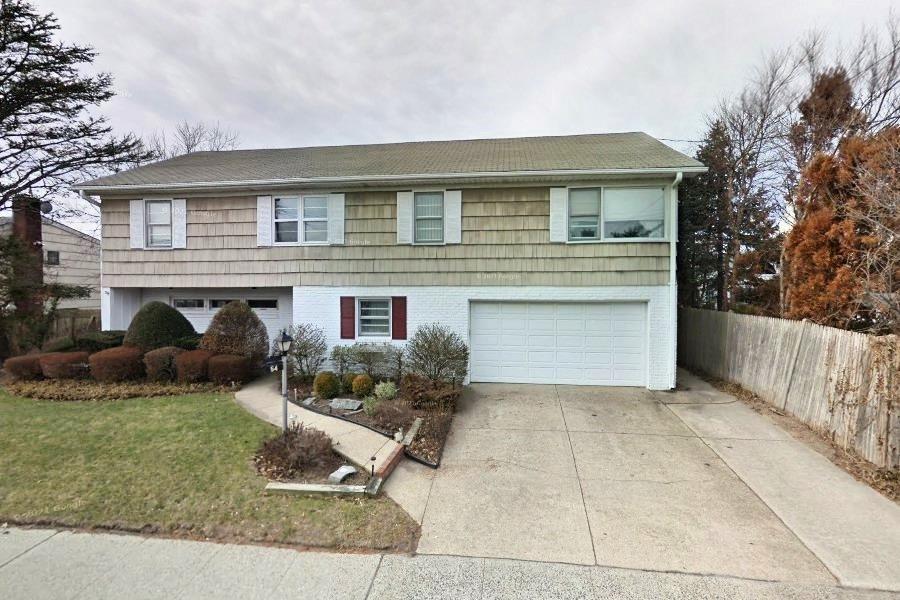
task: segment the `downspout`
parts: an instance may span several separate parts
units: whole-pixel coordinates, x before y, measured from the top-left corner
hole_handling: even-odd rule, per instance
[[[676,264],[677,243],[678,235],[678,187],[683,179],[683,171],[678,171],[671,186],[671,208],[670,212],[671,218],[670,241],[670,270],[669,277],[670,299],[670,320],[672,331],[670,348],[672,359],[669,363],[671,370],[669,380],[669,385],[672,390],[676,387],[677,369],[677,339],[678,329],[677,325],[678,315],[678,298]]]

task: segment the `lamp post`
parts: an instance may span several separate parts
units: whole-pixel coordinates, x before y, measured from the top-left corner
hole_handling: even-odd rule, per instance
[[[283,411],[283,431],[287,431],[288,427],[288,408],[287,385],[288,354],[294,339],[284,329],[281,334],[277,339],[277,343],[282,359],[282,389]]]

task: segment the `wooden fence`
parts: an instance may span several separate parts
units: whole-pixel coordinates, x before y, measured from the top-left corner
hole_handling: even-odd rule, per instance
[[[900,345],[896,336],[877,337],[818,325],[813,323],[688,308],[679,310],[678,361],[680,365],[738,384],[785,412],[798,418],[844,447],[851,449],[876,465],[895,469],[900,467]]]
[[[69,308],[58,310],[53,321],[51,322],[48,335],[48,339],[63,337],[73,337],[79,333],[86,331],[99,330],[100,326],[100,313],[99,309],[84,309]]]

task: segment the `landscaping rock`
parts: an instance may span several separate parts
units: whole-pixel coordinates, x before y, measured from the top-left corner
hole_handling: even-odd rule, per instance
[[[348,477],[358,472],[357,469],[350,465],[343,465],[329,475],[328,479],[329,483],[336,484],[340,484]]]
[[[351,399],[342,399],[339,398],[331,400],[330,405],[333,410],[347,410],[354,411],[358,410],[362,407],[363,403],[362,401]]]

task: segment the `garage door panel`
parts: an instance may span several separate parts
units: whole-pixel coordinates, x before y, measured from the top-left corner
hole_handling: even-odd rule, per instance
[[[644,386],[646,378],[646,303],[557,303],[473,302],[471,308],[470,334],[472,358],[471,381],[482,381]]]

